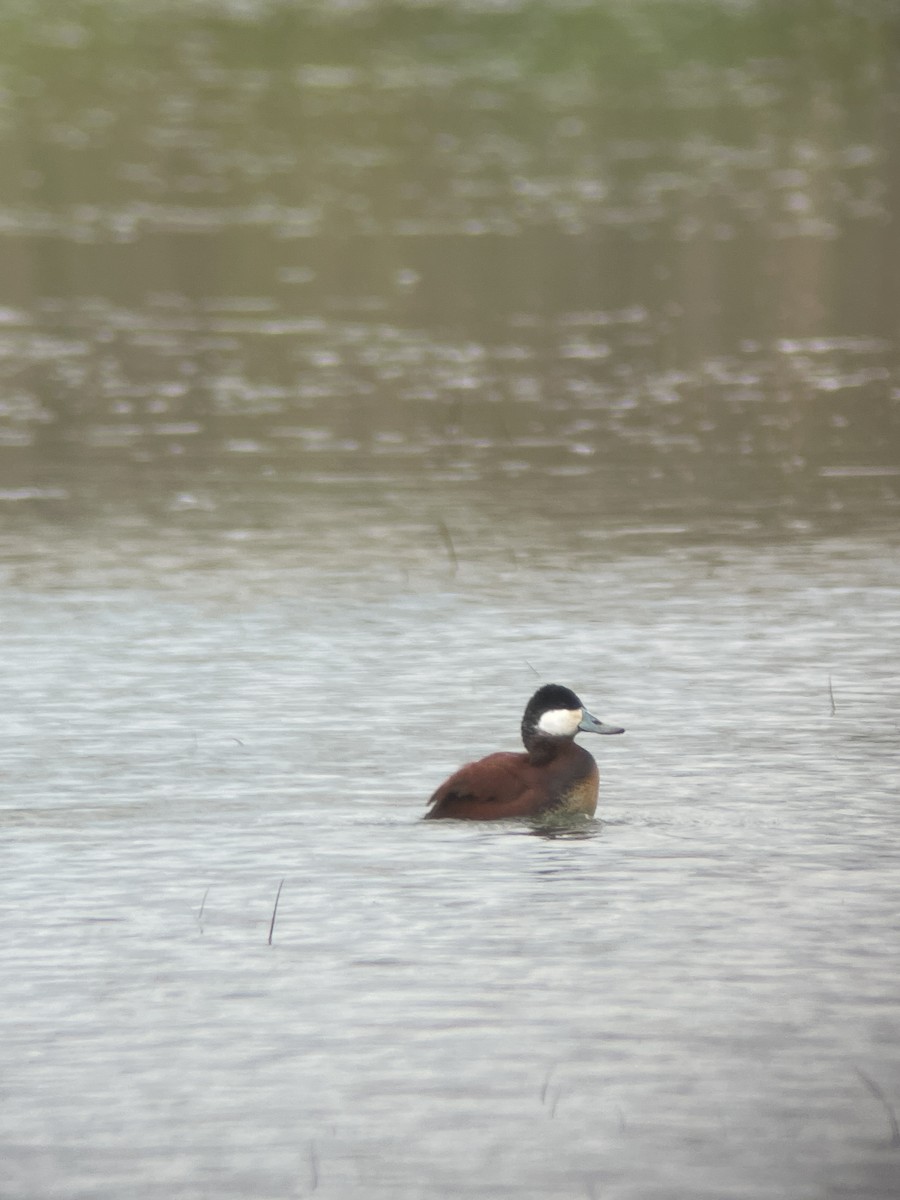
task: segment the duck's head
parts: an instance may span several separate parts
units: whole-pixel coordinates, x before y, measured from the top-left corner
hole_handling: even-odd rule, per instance
[[[541,687],[529,700],[523,716],[521,730],[523,742],[528,749],[536,742],[546,739],[573,739],[579,731],[601,734],[622,734],[625,729],[604,723],[590,713],[575,693],[562,685],[549,684]]]

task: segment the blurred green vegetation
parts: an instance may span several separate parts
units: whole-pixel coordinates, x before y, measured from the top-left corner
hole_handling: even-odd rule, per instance
[[[335,448],[401,429],[407,445],[446,442],[457,425],[499,446],[507,430],[527,425],[536,439],[556,438],[560,406],[585,425],[578,444],[597,454],[710,449],[726,480],[744,454],[788,477],[795,461],[838,462],[849,446],[856,461],[882,467],[897,426],[895,342],[900,315],[900,72],[900,12],[895,4],[866,0],[464,3],[71,2],[20,2],[0,10],[0,297],[12,331],[0,354],[0,373],[17,399],[8,443],[66,447],[82,437],[84,411],[113,421],[96,439],[147,439],[152,407],[198,426],[192,445],[217,453],[215,427],[278,448],[258,424],[270,412],[313,411]]]

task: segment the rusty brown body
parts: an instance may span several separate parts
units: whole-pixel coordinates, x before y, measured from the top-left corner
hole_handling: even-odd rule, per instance
[[[491,820],[552,815],[593,815],[597,804],[599,776],[596,762],[590,753],[571,739],[540,739],[533,742],[527,753],[498,752],[461,767],[437,789],[431,799],[426,819],[454,818],[458,819]]]

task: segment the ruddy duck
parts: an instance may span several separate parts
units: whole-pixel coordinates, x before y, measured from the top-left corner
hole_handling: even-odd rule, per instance
[[[603,723],[588,711],[574,692],[562,685],[550,684],[541,687],[527,703],[520,730],[526,753],[498,752],[462,767],[452,775],[433,793],[426,819],[450,818],[488,820],[546,815],[594,815],[597,803],[599,775],[594,757],[573,740],[579,731],[620,735],[624,729]]]

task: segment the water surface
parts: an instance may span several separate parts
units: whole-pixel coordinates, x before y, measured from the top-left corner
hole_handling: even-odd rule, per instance
[[[4,14],[0,271],[0,530],[2,907],[0,1193],[18,1198],[385,1197],[886,1200],[900,1189],[900,1154],[890,1124],[900,1098],[897,795],[900,605],[896,240],[896,21],[888,6],[828,4],[815,14],[758,4],[384,5],[22,5]],[[573,687],[626,737],[591,741],[602,775],[599,819],[561,830],[420,820],[430,791],[464,759],[514,745],[527,696],[551,679]]]

